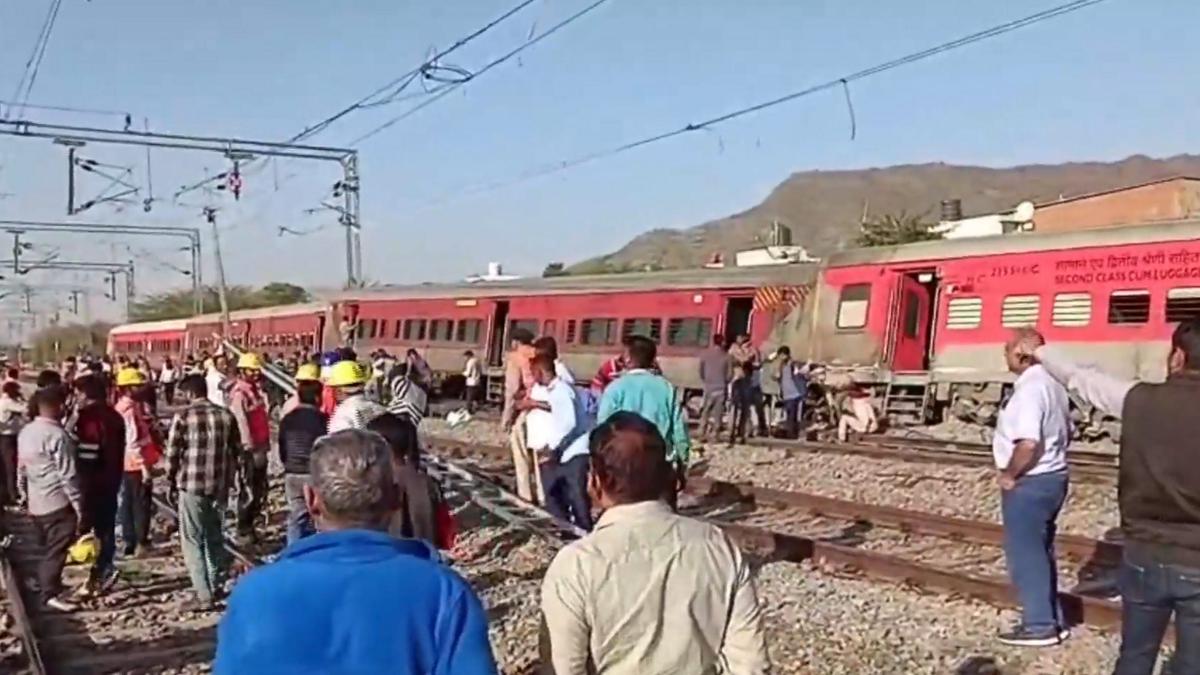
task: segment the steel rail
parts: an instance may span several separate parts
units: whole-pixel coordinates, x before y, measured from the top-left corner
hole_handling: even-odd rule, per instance
[[[23,646],[31,675],[48,675],[49,671],[43,659],[31,615],[23,597],[23,586],[12,562],[9,558],[8,551],[13,542],[13,535],[7,531],[7,522],[2,529],[3,537],[0,541],[0,576],[17,634]]]
[[[829,452],[852,455],[935,464],[977,467],[992,465],[993,459],[990,453],[915,445],[906,445],[903,440],[885,443],[866,442],[846,443],[818,441],[757,438],[746,441],[751,445],[785,450],[790,455],[794,452],[819,453]],[[1116,481],[1118,466],[1116,462],[1103,462],[1074,458],[1068,450],[1068,463],[1073,477],[1094,482]]]
[[[999,546],[1003,544],[1004,527],[999,523],[965,519],[874,504],[869,504],[800,492],[781,490],[719,480],[701,476],[688,478],[687,488],[689,492],[703,496],[731,495],[737,498],[753,502],[801,509],[815,515],[867,521],[902,531],[985,545]],[[1121,559],[1123,547],[1119,544],[1073,534],[1059,533],[1055,539],[1056,550],[1077,559],[1115,566]]]
[[[769,561],[800,562],[811,559],[852,568],[866,576],[982,600],[995,606],[1019,607],[1014,590],[1006,579],[971,575],[887,554],[840,545],[811,538],[738,523],[709,520],[730,535],[739,546],[763,556]],[[936,516],[812,496],[814,503],[847,516],[864,508],[879,509],[880,522],[889,521],[901,529],[907,528],[953,539],[989,543],[998,525]],[[1118,628],[1120,624],[1121,608],[1119,603],[1060,590],[1059,598],[1068,619],[1104,629]],[[1109,561],[1120,554],[1114,545],[1064,534],[1064,546],[1078,555]],[[431,449],[460,452],[472,451],[499,459],[507,455],[502,447],[469,443],[453,439],[437,438],[426,443]],[[708,489],[735,489],[740,493],[751,488],[701,477],[689,477],[693,491]],[[804,501],[809,495],[753,487],[768,502],[771,498]],[[475,470],[486,475],[486,470]],[[971,533],[977,527],[981,532]]]

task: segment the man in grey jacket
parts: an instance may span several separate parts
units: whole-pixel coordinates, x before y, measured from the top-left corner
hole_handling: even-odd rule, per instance
[[[32,401],[37,410],[37,417],[22,429],[18,437],[18,471],[27,493],[29,512],[40,544],[45,551],[38,565],[37,575],[40,596],[45,606],[61,611],[74,611],[78,607],[63,598],[62,573],[67,551],[78,535],[78,526],[82,509],[82,495],[76,470],[76,449],[60,422],[66,398],[65,392],[59,384],[38,390]]]

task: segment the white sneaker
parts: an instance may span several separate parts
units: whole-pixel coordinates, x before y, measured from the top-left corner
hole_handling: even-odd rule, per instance
[[[80,607],[76,604],[61,598],[55,597],[46,601],[46,606],[61,612],[76,612]]]

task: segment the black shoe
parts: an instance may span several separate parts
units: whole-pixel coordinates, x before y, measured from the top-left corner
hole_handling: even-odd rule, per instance
[[[1037,647],[1042,647],[1059,645],[1070,636],[1069,630],[1056,628],[1032,629],[1022,625],[1017,625],[1012,630],[998,634],[998,639],[1001,643],[1014,646]]]
[[[181,609],[185,612],[199,614],[214,612],[219,610],[217,603],[213,601],[205,601],[198,598],[193,598],[182,602]]]

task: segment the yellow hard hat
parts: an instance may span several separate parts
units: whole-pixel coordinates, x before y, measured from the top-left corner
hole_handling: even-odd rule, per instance
[[[244,352],[239,358],[236,366],[238,369],[261,370],[263,366],[261,359],[258,355],[252,352]]]
[[[365,372],[361,365],[355,361],[348,360],[338,362],[331,367],[327,380],[327,385],[335,387],[343,387],[361,385],[367,381],[367,377]]]
[[[91,564],[98,558],[100,547],[100,543],[97,537],[91,533],[83,534],[68,550],[67,555],[67,563],[81,564],[86,565]]]
[[[128,367],[120,370],[117,374],[116,381],[116,386],[136,386],[145,384],[145,377],[137,368]]]
[[[316,364],[306,363],[299,366],[294,378],[297,382],[304,381],[320,381],[320,369]]]

